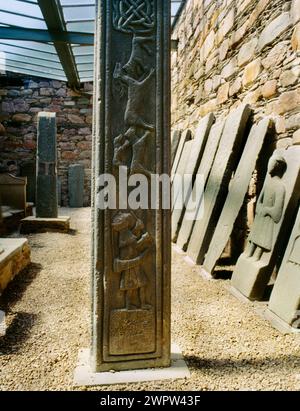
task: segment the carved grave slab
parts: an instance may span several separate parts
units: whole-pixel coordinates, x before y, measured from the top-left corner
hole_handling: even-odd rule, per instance
[[[195,133],[195,137],[192,141],[191,139],[192,145],[190,153],[188,160],[185,164],[183,174],[191,176],[193,182],[195,179],[195,175],[200,163],[207,141],[210,130],[215,118],[213,114],[211,113],[201,119]],[[172,215],[172,241],[176,243],[177,234],[178,234],[185,209],[185,207],[180,208],[180,204],[185,204],[191,192],[187,191],[181,192],[177,190],[177,193],[175,190],[174,201],[174,207]]]
[[[197,173],[198,175],[202,176],[202,181],[205,187],[217,150],[220,140],[224,126],[224,121],[219,119],[211,128],[205,148]],[[194,183],[193,189],[188,202],[188,206],[184,213],[181,225],[177,239],[177,246],[186,251],[192,231],[201,201],[201,195],[199,201],[196,205],[194,212],[188,211],[187,210],[191,210],[191,202],[195,195],[196,189],[200,189]]]
[[[253,125],[234,176],[229,187],[229,191],[213,236],[208,249],[203,265],[204,270],[212,274],[217,261],[221,256],[229,240],[237,217],[243,204],[256,163],[271,125],[271,119],[264,119],[257,124]]]
[[[230,113],[227,117],[219,147],[209,177],[202,200],[204,203],[204,213],[202,217],[196,221],[193,230],[187,251],[188,256],[197,264],[202,264],[205,254],[207,250],[222,208],[229,183],[238,151],[244,139],[247,138],[245,131],[246,127],[251,111],[249,105],[242,105]]]
[[[295,146],[285,150],[276,150],[271,158],[269,162],[267,175],[261,192],[257,202],[255,218],[247,242],[246,248],[239,258],[232,276],[232,286],[250,300],[262,300],[265,290],[273,271],[278,258],[286,246],[291,229],[292,219],[299,201],[300,185],[299,171],[300,169],[300,147]]]
[[[179,143],[181,135],[181,130],[174,130],[172,134],[171,143],[171,165],[173,164],[177,150]]]
[[[157,209],[133,210],[129,207],[121,207],[118,202],[116,209],[101,209],[98,204],[99,176],[109,174],[115,177],[119,193],[120,182],[118,178],[120,169],[127,169],[129,175],[141,174],[149,180],[152,174],[170,174],[170,64],[169,59],[170,27],[170,2],[163,0],[107,0],[98,2],[97,22],[95,92],[94,133],[93,184],[94,188],[93,235],[93,291],[92,368],[94,372],[170,366],[170,210]]]
[[[282,262],[280,268],[275,284],[273,288],[268,306],[269,310],[271,311],[289,325],[294,327],[300,329],[300,209],[299,209],[295,224]]]
[[[190,130],[186,130],[182,132],[178,145],[178,146],[173,163],[172,162],[171,175],[171,181],[173,181],[175,175],[177,171],[177,170],[180,160],[184,146],[187,141],[191,140],[192,135]]]

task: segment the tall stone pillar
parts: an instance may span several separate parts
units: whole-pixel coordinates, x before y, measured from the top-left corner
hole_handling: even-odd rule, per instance
[[[58,214],[57,187],[57,155],[56,132],[56,117],[55,113],[41,112],[38,114],[37,135],[37,180],[36,203],[36,217],[41,218],[57,218]]]
[[[95,77],[94,145],[93,168],[94,205],[93,216],[93,282],[92,367],[94,372],[170,366],[170,211],[162,208],[162,194],[160,189],[159,207],[150,209],[133,209],[117,201],[116,206],[104,210],[97,199],[102,188],[100,175],[109,174],[115,177],[117,194],[124,183],[119,181],[120,170],[127,170],[127,176],[142,175],[150,185],[152,174],[170,174],[170,28],[170,2],[166,0],[98,0]]]

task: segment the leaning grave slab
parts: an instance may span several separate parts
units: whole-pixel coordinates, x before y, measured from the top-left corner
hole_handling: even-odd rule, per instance
[[[185,209],[184,205],[185,205],[191,193],[193,183],[194,183],[196,171],[198,170],[199,166],[207,141],[210,130],[215,118],[213,114],[211,113],[206,116],[200,120],[199,124],[196,130],[195,137],[192,141],[192,146],[188,160],[185,164],[183,175],[192,179],[191,186],[189,190],[187,190],[185,185],[180,188],[184,190],[174,190],[174,205],[172,215],[172,241],[175,242],[178,234]],[[185,178],[185,184],[187,184],[187,180]],[[173,185],[174,187],[174,180]]]
[[[300,248],[300,208],[299,208],[294,227],[290,237],[289,242],[274,285],[268,305],[269,312],[284,322],[287,326],[300,330]]]
[[[217,225],[204,260],[203,267],[207,274],[213,275],[214,268],[222,254],[231,235],[236,219],[243,204],[253,172],[260,153],[271,126],[271,119],[264,119],[257,124],[253,125],[248,138],[240,161],[229,187],[229,191]]]
[[[251,112],[250,106],[246,104],[242,104],[241,106],[231,112],[227,117],[220,143],[209,177],[202,200],[204,203],[204,208],[203,215],[196,220],[187,251],[187,254],[190,260],[197,264],[202,264],[205,254],[207,250],[221,211],[223,204],[223,199],[227,189],[236,160],[237,153],[243,142],[247,137],[246,132],[246,128]]]
[[[203,193],[201,192],[197,199],[196,198],[196,191],[204,189],[215,157],[222,133],[224,126],[224,120],[218,120],[211,128],[202,158],[197,172],[197,176],[201,176],[202,178],[203,187],[199,187],[196,180],[188,201],[187,207],[184,214],[179,231],[176,243],[179,248],[186,251],[192,231],[195,221],[200,205]],[[197,203],[195,205],[195,198]]]
[[[279,149],[275,151],[269,162],[268,173],[265,179],[264,185],[258,200],[256,208],[256,215],[247,242],[246,248],[239,258],[232,276],[231,284],[234,289],[245,297],[251,300],[261,300],[263,296],[276,264],[279,257],[287,243],[290,232],[292,228],[291,224],[293,220],[291,217],[295,214],[299,199],[300,181],[300,147],[294,146],[287,149],[288,150]]]

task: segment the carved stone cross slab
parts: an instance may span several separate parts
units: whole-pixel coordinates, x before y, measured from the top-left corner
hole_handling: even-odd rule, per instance
[[[94,132],[93,184],[94,188],[93,233],[93,314],[92,337],[92,367],[95,372],[170,366],[170,210],[162,209],[161,204],[162,194],[160,189],[157,199],[158,208],[150,207],[133,209],[129,204],[125,205],[118,196],[115,207],[101,207],[97,197],[102,189],[101,176],[110,174],[115,180],[117,194],[131,176],[140,175],[150,183],[153,175],[170,174],[170,110],[169,38],[170,2],[165,0],[97,0],[96,54]],[[126,172],[127,180],[121,182],[120,175],[121,170]],[[132,189],[128,187],[129,195]]]

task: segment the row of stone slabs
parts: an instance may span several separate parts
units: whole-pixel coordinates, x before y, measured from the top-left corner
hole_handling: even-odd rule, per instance
[[[229,241],[236,221],[245,202],[251,179],[259,164],[263,163],[262,153],[266,153],[274,132],[273,123],[270,118],[265,118],[252,125],[252,113],[249,105],[241,105],[224,119],[215,120],[213,113],[201,119],[194,138],[189,130],[182,133],[175,131],[172,136],[172,176],[173,188],[172,241],[177,244],[177,248],[186,251],[188,261],[200,265],[202,274],[207,278],[215,278],[217,272],[215,268]],[[268,285],[275,282],[265,316],[281,331],[294,332],[300,327],[300,209],[296,218],[300,197],[300,146],[293,146],[286,149],[277,149],[271,155],[266,168],[264,184],[257,202],[255,217],[246,243],[245,250],[238,259],[231,281],[233,293],[251,301],[264,301]],[[188,190],[182,192],[176,183],[176,178],[187,174],[192,175],[193,186]]]

